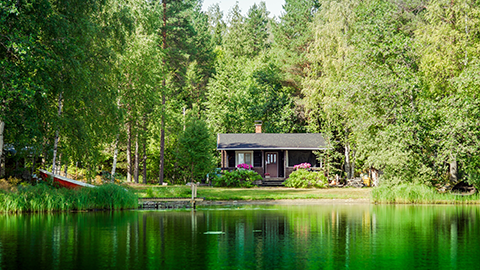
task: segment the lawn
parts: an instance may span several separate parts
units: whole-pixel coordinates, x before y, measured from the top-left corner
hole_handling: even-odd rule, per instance
[[[197,193],[197,197],[205,197],[206,200],[269,200],[292,199],[370,199],[371,188],[339,188],[317,189],[305,189],[283,188],[284,187],[274,188],[261,187],[253,188],[226,188],[204,187],[198,187]],[[140,185],[130,185],[135,191],[139,197],[191,197],[191,189],[187,186],[162,186]]]

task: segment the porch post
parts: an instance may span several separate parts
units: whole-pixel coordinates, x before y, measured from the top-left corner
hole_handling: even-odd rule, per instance
[[[264,150],[261,150],[262,156],[262,167],[263,175],[265,175],[265,161]]]
[[[284,157],[284,178],[287,178],[287,173],[286,175],[288,163],[288,150],[285,150]]]
[[[224,166],[225,164],[225,153],[224,151],[226,150],[221,150],[221,168],[222,168],[226,167]]]

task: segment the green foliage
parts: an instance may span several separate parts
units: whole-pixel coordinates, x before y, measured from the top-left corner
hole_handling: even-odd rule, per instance
[[[308,48],[314,37],[312,22],[317,11],[320,6],[320,1],[316,0],[286,0],[283,6],[284,12],[279,18],[279,23],[273,23],[272,31],[274,41],[272,45],[272,50],[277,57],[277,61],[280,63],[280,67],[283,72],[284,79],[284,84],[291,86],[296,90],[296,94],[299,94],[302,88],[302,81],[305,77],[305,68],[309,66],[310,62],[307,58],[307,54]]]
[[[191,119],[186,125],[185,131],[180,135],[178,143],[179,145],[178,159],[180,166],[182,166],[184,171],[188,173],[192,182],[196,182],[204,178],[206,174],[212,170],[215,166],[213,156],[214,140],[204,121],[196,119]]]
[[[17,150],[15,162],[41,155],[47,163],[51,160],[55,133],[60,133],[59,154],[62,164],[80,163],[92,173],[101,164],[104,170],[110,168],[113,144],[118,134],[119,171],[128,176],[125,149],[139,144],[139,159],[143,161],[144,147],[149,179],[158,177],[159,166],[160,130],[165,129],[165,177],[174,183],[193,178],[200,180],[213,166],[214,143],[189,144],[186,133],[181,132],[190,116],[207,120],[209,128],[216,133],[248,133],[253,131],[255,120],[262,120],[264,132],[322,132],[331,148],[319,155],[331,176],[346,171],[350,164],[383,170],[383,181],[391,183],[432,183],[448,180],[450,164],[458,163],[460,177],[478,186],[480,182],[477,157],[480,150],[480,106],[478,96],[480,88],[480,7],[477,2],[465,1],[325,0],[286,0],[283,14],[276,20],[269,20],[265,3],[254,4],[244,17],[236,5],[225,20],[218,4],[204,14],[197,0],[156,2],[130,1],[53,1],[45,0],[19,1],[5,0],[0,5],[0,121],[5,123],[4,142]],[[194,145],[205,146],[203,150],[195,149]],[[60,97],[62,112],[58,113]],[[163,47],[163,32],[167,40]],[[202,158],[198,153],[209,154]]]
[[[298,169],[290,174],[288,179],[284,183],[285,187],[302,188],[309,188],[313,187],[318,188],[323,188],[327,187],[328,181],[324,175],[322,171],[318,172],[314,171],[310,171],[303,169]]]
[[[220,177],[214,180],[214,186],[217,187],[252,187],[254,182],[258,180],[262,180],[262,177],[256,172],[252,170],[237,169],[230,172],[226,172]]]
[[[134,193],[120,186],[113,184],[106,184],[92,188],[82,188],[73,190],[69,189],[61,188],[56,189],[44,184],[40,184],[33,186],[19,187],[17,191],[8,192],[0,191],[0,212],[25,212],[62,211],[81,210],[104,209],[112,210],[134,208],[138,207],[138,198]]]
[[[285,133],[303,131],[304,127],[295,109],[295,102],[291,94],[291,88],[283,86],[279,75],[280,71],[270,55],[261,55],[253,59],[242,57],[235,58],[227,56],[218,60],[217,73],[210,81],[208,88],[207,115],[210,127],[217,133],[248,133],[254,130],[254,120],[262,120],[264,124],[262,128],[266,132],[272,133],[287,132]]]

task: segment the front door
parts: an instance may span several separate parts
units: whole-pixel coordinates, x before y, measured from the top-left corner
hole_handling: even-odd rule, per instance
[[[278,168],[277,163],[278,161],[277,156],[278,156],[276,152],[267,152],[265,161],[266,163],[266,172],[270,174],[270,177],[278,177]]]

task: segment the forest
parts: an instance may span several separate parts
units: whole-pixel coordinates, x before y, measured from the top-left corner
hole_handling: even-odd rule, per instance
[[[0,0],[0,139],[1,175],[30,177],[39,166],[62,174],[73,169],[83,169],[92,176],[102,173],[130,182],[182,184],[192,178],[199,180],[220,165],[215,146],[216,133],[254,133],[254,120],[262,120],[265,133],[321,132],[331,146],[330,150],[319,154],[330,174],[350,178],[368,169],[374,168],[382,171],[382,181],[393,184],[409,182],[431,185],[462,180],[478,186],[480,180],[480,0],[286,0],[282,15],[272,18],[263,2],[253,5],[243,16],[238,6],[224,12],[215,4],[203,13],[201,0]]]

